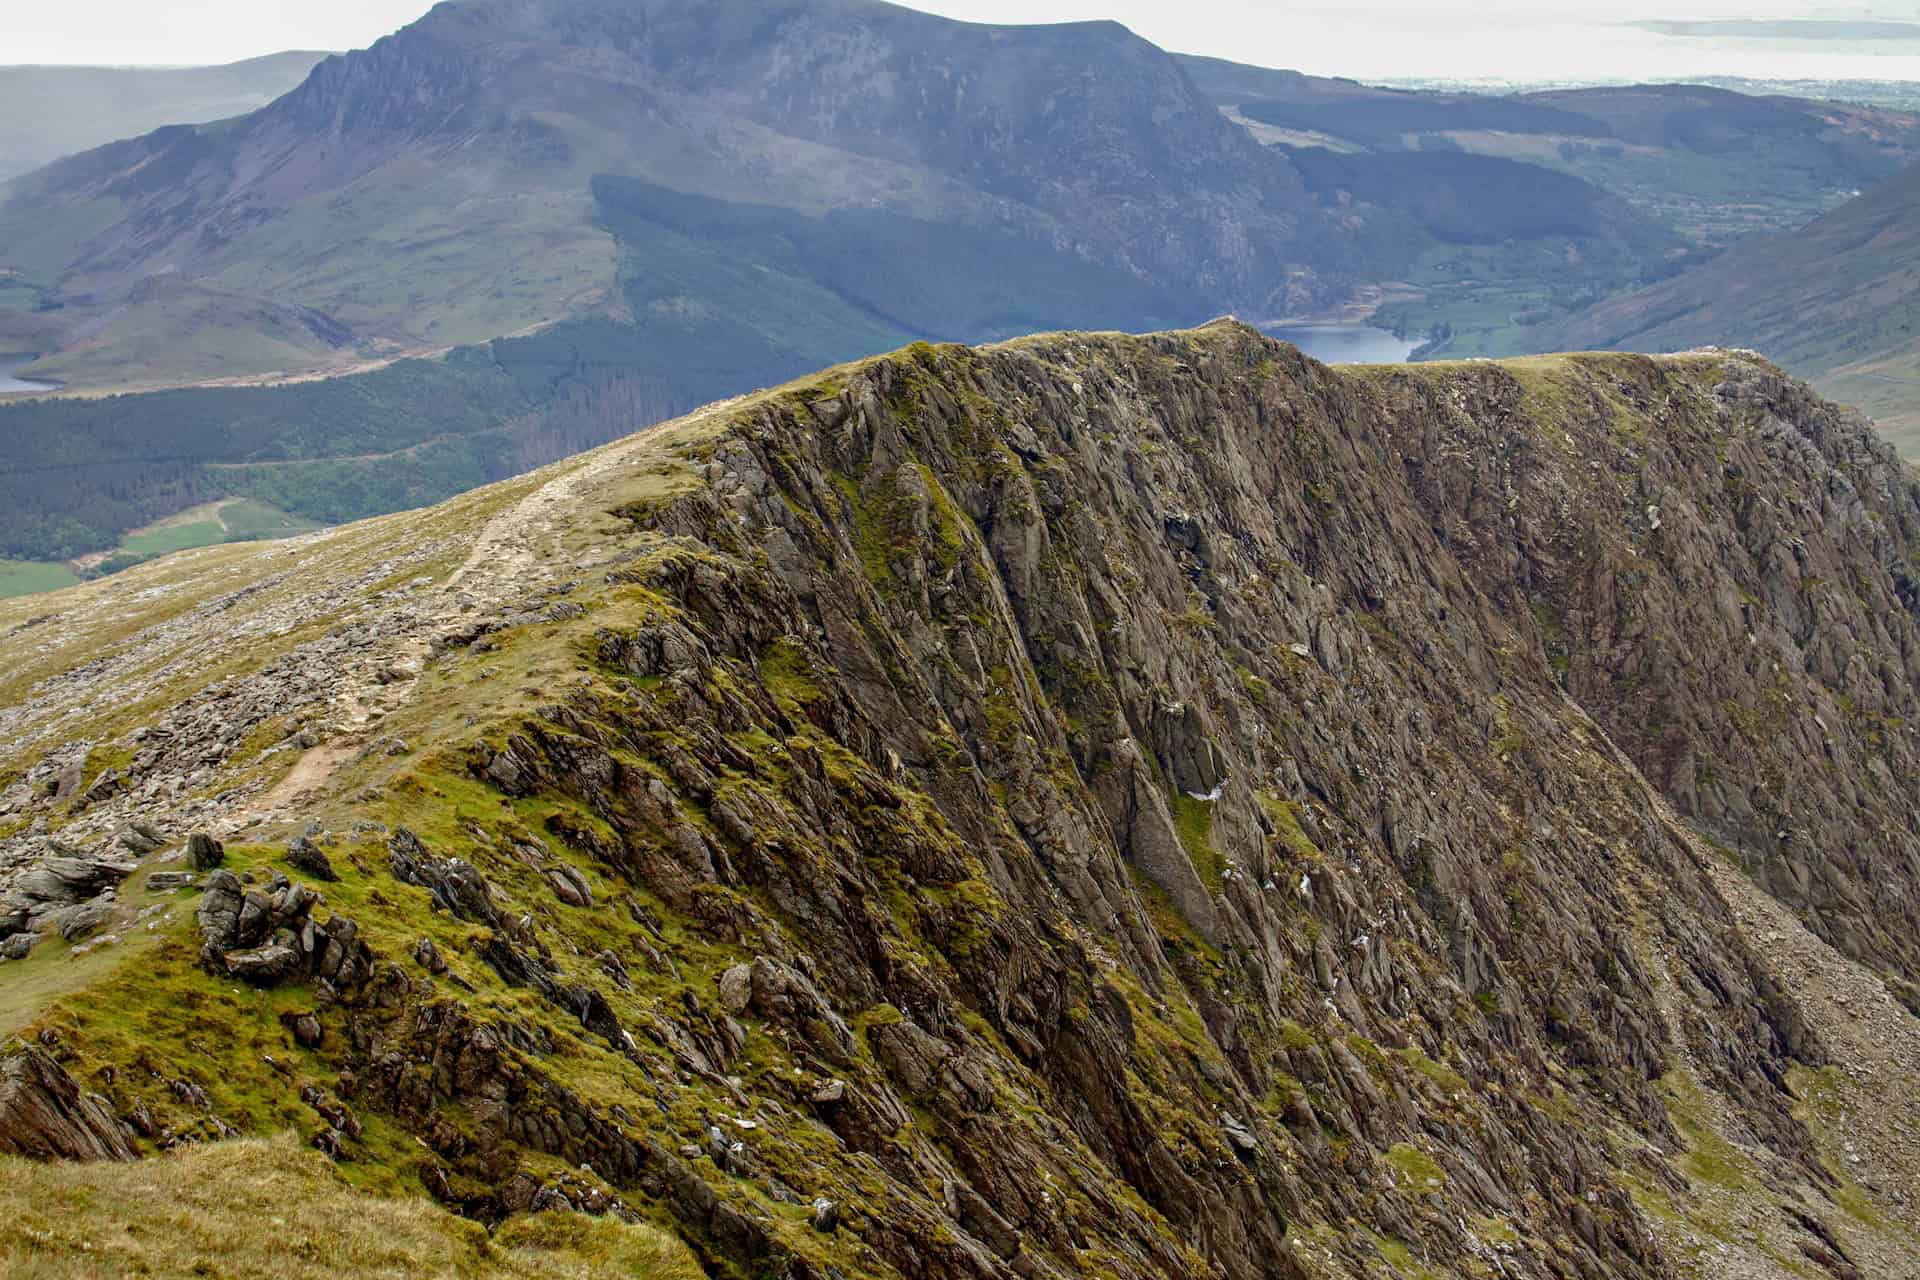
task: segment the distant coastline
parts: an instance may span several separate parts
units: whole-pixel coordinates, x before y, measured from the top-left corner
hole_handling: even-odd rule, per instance
[[[1920,23],[1871,20],[1786,20],[1729,19],[1725,20],[1641,20],[1622,25],[1664,36],[1694,38],[1785,39],[1831,41],[1920,41]]]

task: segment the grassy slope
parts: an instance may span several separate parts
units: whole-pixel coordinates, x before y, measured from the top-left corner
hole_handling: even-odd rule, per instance
[[[383,1197],[355,1190],[320,1153],[303,1149],[289,1136],[201,1145],[137,1164],[47,1165],[0,1157],[0,1271],[17,1280],[85,1280],[108,1275],[274,1277],[278,1280],[319,1280],[336,1276],[500,1280],[516,1277],[648,1277],[660,1280],[698,1280],[702,1273],[682,1244],[652,1228],[570,1215],[519,1219],[493,1235],[421,1198]]]

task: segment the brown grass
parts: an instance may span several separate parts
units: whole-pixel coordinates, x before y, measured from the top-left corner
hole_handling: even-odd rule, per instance
[[[702,1272],[683,1244],[652,1228],[565,1214],[511,1220],[492,1234],[422,1198],[385,1198],[353,1190],[323,1157],[287,1137],[213,1144],[134,1164],[40,1164],[12,1158],[0,1159],[0,1274],[12,1280],[90,1280],[108,1276],[262,1278],[285,1280],[331,1280],[342,1276],[479,1280],[514,1277],[647,1277],[659,1280],[700,1280]]]

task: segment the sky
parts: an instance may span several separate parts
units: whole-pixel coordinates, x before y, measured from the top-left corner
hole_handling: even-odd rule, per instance
[[[1261,0],[918,0],[913,6],[977,22],[1025,22],[1114,18],[1166,48],[1279,67],[1368,78],[1445,77],[1464,79],[1652,79],[1707,75],[1920,80],[1920,44],[1839,46],[1779,41],[1720,41],[1663,37],[1618,25],[1633,17],[1690,18],[1852,16],[1920,20],[1920,0],[1822,4],[1814,0],[1321,0],[1281,3]],[[15,4],[0,28],[0,63],[202,64],[231,61],[286,49],[360,48],[425,12],[428,0],[62,0],[53,4]]]

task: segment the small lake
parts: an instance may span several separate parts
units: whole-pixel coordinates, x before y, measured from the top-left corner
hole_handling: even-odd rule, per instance
[[[16,377],[15,372],[37,358],[33,353],[0,353],[0,394],[48,391],[59,390],[60,384]]]
[[[1417,340],[1399,338],[1390,331],[1367,325],[1326,324],[1272,327],[1263,330],[1270,336],[1297,346],[1307,355],[1328,364],[1403,364],[1420,344]]]

